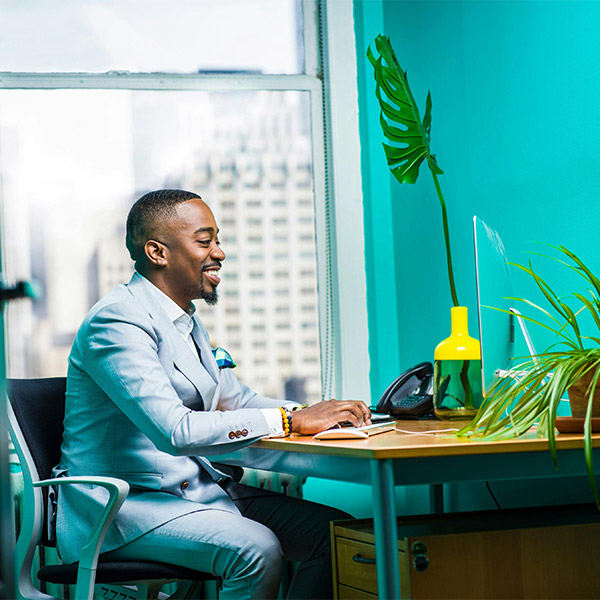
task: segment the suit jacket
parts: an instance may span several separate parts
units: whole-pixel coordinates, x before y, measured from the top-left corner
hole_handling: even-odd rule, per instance
[[[203,457],[234,450],[268,435],[269,429],[261,409],[280,406],[283,402],[259,396],[239,381],[229,369],[219,369],[213,356],[206,329],[196,317],[192,335],[200,352],[201,360],[194,354],[153,296],[155,292],[138,274],[128,284],[118,286],[90,310],[78,332],[69,357],[63,441],[61,459],[54,475],[107,475],[123,479],[131,485],[130,493],[107,534],[102,551],[112,550],[181,515],[209,508],[239,512],[221,486],[229,478]],[[64,562],[75,561],[107,497],[107,491],[96,486],[79,485],[59,487],[56,525],[58,546]]]

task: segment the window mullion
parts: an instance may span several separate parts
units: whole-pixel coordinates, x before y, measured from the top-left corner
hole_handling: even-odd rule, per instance
[[[114,89],[137,90],[167,90],[174,91],[201,90],[228,91],[243,90],[286,90],[309,91],[321,89],[321,80],[315,76],[303,75],[205,74],[132,73],[126,72],[91,73],[32,73],[0,72],[0,89]]]
[[[337,397],[370,398],[368,338],[368,318],[366,296],[366,270],[364,248],[364,232],[358,112],[356,52],[354,33],[353,4],[332,0],[323,0],[322,8],[324,24],[323,47],[326,117],[325,139],[328,212],[326,218],[330,231],[330,274],[329,278],[331,310],[330,326],[333,339],[328,345],[334,349],[333,371],[333,390]]]
[[[305,72],[307,76],[316,76],[319,72],[318,33],[318,26],[316,6],[315,0],[303,0],[302,4],[303,18],[304,51],[305,67]]]

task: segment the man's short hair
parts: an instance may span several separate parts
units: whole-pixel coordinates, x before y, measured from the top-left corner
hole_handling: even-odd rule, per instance
[[[163,189],[147,193],[138,199],[132,206],[127,217],[126,234],[126,246],[132,260],[136,262],[144,256],[144,249],[146,242],[156,234],[157,225],[167,219],[172,218],[175,214],[175,207],[181,203],[195,198],[202,199],[199,195],[192,192],[176,189]]]

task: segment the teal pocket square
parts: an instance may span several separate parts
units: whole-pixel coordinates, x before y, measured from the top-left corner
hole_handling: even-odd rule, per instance
[[[219,368],[235,368],[236,365],[231,356],[223,347],[218,347],[212,350],[212,352]]]

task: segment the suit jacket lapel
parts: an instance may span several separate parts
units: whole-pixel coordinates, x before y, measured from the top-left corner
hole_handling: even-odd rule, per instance
[[[208,341],[201,331],[201,326],[199,325],[197,317],[193,316],[194,325],[192,332],[192,336],[201,353],[201,360],[204,367],[208,371],[215,383],[217,383],[219,379],[219,370],[210,345]]]
[[[161,307],[153,300],[152,291],[145,282],[135,275],[127,286],[131,293],[144,307],[156,322],[157,327],[168,340],[173,350],[173,361],[178,369],[194,386],[202,398],[205,410],[209,409],[216,391],[218,378],[214,378],[212,373],[206,368],[194,354]],[[200,335],[194,337],[204,356],[206,345],[208,352],[207,357],[213,358],[210,346],[202,340]],[[209,359],[204,359],[210,369],[213,361]]]
[[[200,351],[202,364],[207,373],[209,374],[215,386],[212,396],[208,402],[205,399],[205,410],[211,410],[215,409],[218,402],[218,393],[220,377],[219,369],[213,355],[211,346],[205,335],[202,334],[198,319],[194,315],[194,327],[192,330],[192,336]]]

